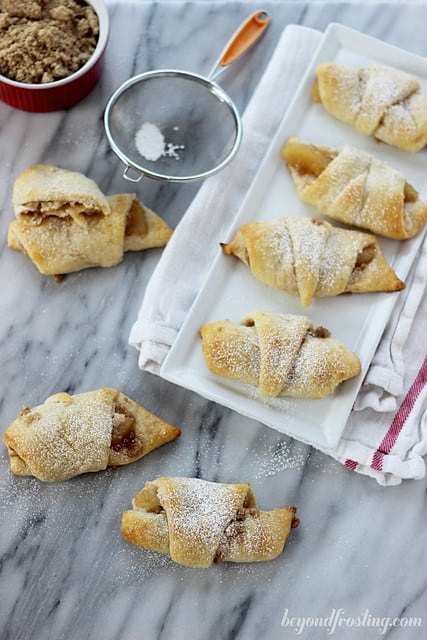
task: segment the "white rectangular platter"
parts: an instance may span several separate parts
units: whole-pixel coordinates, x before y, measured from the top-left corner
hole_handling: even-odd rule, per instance
[[[317,299],[307,308],[302,307],[298,298],[270,288],[255,279],[245,265],[231,256],[224,256],[220,250],[198,295],[161,369],[162,377],[286,434],[324,448],[336,446],[343,432],[355,399],[399,294],[357,294]],[[199,329],[205,323],[226,318],[238,323],[253,310],[273,311],[308,316],[314,325],[327,327],[333,336],[359,355],[363,372],[358,378],[345,382],[330,396],[322,400],[281,398],[264,399],[253,389],[237,382],[221,378],[209,372],[203,359]],[[319,215],[316,210],[300,201],[286,167],[278,153],[289,136],[296,135],[306,141],[340,148],[347,143],[375,154],[403,173],[408,181],[422,194],[426,189],[426,151],[409,154],[361,135],[351,128],[328,115],[320,105],[311,103],[311,91],[315,76],[315,68],[320,62],[331,61],[360,67],[375,63],[389,65],[416,75],[421,81],[423,94],[427,94],[427,60],[338,24],[330,24],[289,108],[282,121],[253,183],[236,215],[228,235],[223,241],[229,242],[240,225],[248,221],[272,219],[284,215],[304,216]],[[405,279],[420,247],[422,234],[403,242],[379,239],[386,257],[401,279]]]

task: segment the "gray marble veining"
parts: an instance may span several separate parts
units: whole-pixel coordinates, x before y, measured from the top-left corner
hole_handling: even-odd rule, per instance
[[[0,150],[1,271],[0,336],[2,382],[0,396],[2,432],[24,405],[34,406],[56,391],[78,392],[105,385],[120,389],[158,415],[182,428],[182,437],[131,466],[77,478],[55,485],[45,485],[34,479],[11,477],[4,446],[0,458],[0,637],[5,640],[272,640],[295,637],[326,638],[329,630],[318,626],[290,627],[289,618],[327,618],[340,609],[344,617],[365,616],[366,628],[341,624],[331,634],[340,639],[374,638],[380,635],[372,618],[423,618],[423,627],[390,628],[381,635],[399,640],[425,638],[427,590],[425,479],[384,489],[370,479],[354,474],[322,454],[137,368],[137,354],[126,342],[147,283],[161,253],[156,250],[126,256],[123,263],[111,269],[93,269],[66,277],[60,284],[39,275],[27,258],[6,248],[7,226],[13,215],[10,201],[14,178],[24,168],[40,161],[82,171],[94,179],[107,194],[129,191],[119,162],[108,148],[102,125],[102,111],[111,92],[127,77],[147,69],[172,66],[206,73],[229,36],[255,4],[239,2],[165,3],[110,1],[111,33],[103,79],[89,97],[68,112],[32,116],[0,104]],[[291,534],[284,554],[272,562],[255,565],[220,565],[208,570],[192,570],[173,564],[168,558],[131,547],[120,537],[120,517],[144,482],[160,474],[196,476],[219,481],[251,481],[261,507],[269,509],[282,503],[297,504],[302,525]],[[261,5],[271,13],[273,21],[267,37],[244,59],[223,76],[223,84],[242,110],[255,87],[286,24],[297,23],[320,29],[335,20],[427,57],[426,3],[387,4],[381,3],[266,2]],[[135,189],[142,200],[175,227],[197,190],[199,185],[167,185],[144,179]],[[427,313],[425,300],[420,313]]]

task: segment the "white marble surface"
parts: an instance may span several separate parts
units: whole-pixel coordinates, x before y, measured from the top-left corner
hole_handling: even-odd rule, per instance
[[[40,275],[25,257],[6,248],[6,229],[13,214],[10,202],[13,180],[23,168],[41,161],[81,171],[95,179],[107,194],[127,190],[120,164],[106,144],[101,117],[108,96],[126,77],[151,68],[173,66],[207,72],[218,51],[255,3],[163,3],[110,1],[111,35],[102,82],[87,99],[69,111],[46,115],[29,115],[0,104],[0,164],[1,256],[0,341],[2,382],[0,396],[2,432],[25,404],[35,405],[59,390],[78,392],[105,385],[119,388],[157,414],[183,428],[181,438],[128,467],[82,477],[54,485],[11,476],[4,447],[0,459],[0,637],[4,640],[271,640],[299,637],[352,639],[382,637],[417,640],[425,637],[427,625],[426,480],[408,481],[397,487],[382,488],[373,480],[354,474],[316,451],[138,369],[137,354],[126,342],[147,282],[160,255],[158,250],[127,256],[121,265],[111,269],[86,271],[69,276],[60,284]],[[175,565],[165,557],[133,548],[120,537],[120,515],[146,480],[161,474],[196,476],[219,481],[251,481],[261,506],[268,509],[283,503],[298,504],[301,526],[291,534],[285,553],[273,562],[255,565],[220,565],[208,570],[192,570]],[[389,4],[264,2],[274,21],[266,38],[236,71],[229,71],[227,88],[241,109],[246,104],[286,24],[295,22],[323,30],[331,20],[343,23],[427,57],[426,3]],[[140,197],[175,227],[197,189],[197,185],[164,185],[146,179],[136,187]],[[316,618],[329,619],[335,610],[341,625],[337,628],[285,626],[288,619],[300,617],[309,625]],[[424,627],[382,629],[374,623],[396,618],[423,618]],[[358,616],[364,616],[365,628],[356,626]]]

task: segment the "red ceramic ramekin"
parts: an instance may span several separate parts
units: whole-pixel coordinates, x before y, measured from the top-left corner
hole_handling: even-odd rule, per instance
[[[57,81],[41,84],[32,84],[16,82],[0,75],[0,99],[11,106],[29,112],[47,112],[65,109],[75,104],[85,97],[95,86],[100,77],[103,61],[109,33],[109,19],[108,12],[103,0],[86,0],[87,4],[91,5],[98,17],[99,23],[99,35],[97,45],[91,57],[79,70],[67,77]]]

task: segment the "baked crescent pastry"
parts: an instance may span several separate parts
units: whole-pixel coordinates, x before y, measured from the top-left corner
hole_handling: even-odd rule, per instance
[[[249,562],[271,560],[281,553],[291,528],[298,526],[299,520],[295,517],[296,507],[277,508],[271,511],[259,511],[255,497],[249,484],[230,484],[211,482],[195,478],[175,477],[161,477],[145,484],[144,488],[134,496],[133,509],[123,513],[121,531],[126,540],[146,549],[169,554],[175,562],[185,566],[205,568],[222,561],[237,562]]]
[[[224,253],[235,255],[247,265],[256,278],[268,285],[293,295],[299,295],[302,305],[307,307],[314,297],[334,296],[346,292],[398,291],[405,286],[388,264],[375,236],[357,231],[346,230],[334,227],[324,220],[313,218],[282,217],[274,220],[263,222],[252,222],[242,225],[230,244],[222,244]]]
[[[29,256],[42,274],[56,276],[92,267],[111,267],[121,262],[125,251],[137,251],[166,245],[172,233],[171,228],[156,214],[141,203],[134,194],[123,194],[105,197],[93,181],[80,174],[44,165],[38,165],[22,173],[16,180],[13,199],[17,218],[9,224],[8,246]],[[81,184],[81,197],[77,191]],[[69,186],[70,196],[65,192]]]
[[[314,206],[322,213],[336,220],[394,239],[406,239],[415,236],[427,221],[427,205],[419,199],[417,191],[409,184],[401,173],[371,154],[347,145],[341,151],[325,146],[306,143],[295,137],[291,137],[281,150],[281,155],[287,164],[301,200]]]
[[[78,223],[83,223],[87,216],[94,215],[109,215],[110,207],[107,199],[93,180],[80,173],[44,164],[37,164],[23,171],[14,182],[12,201],[17,219],[37,217],[39,219],[44,216],[69,217]]]
[[[131,251],[139,251],[147,249],[165,247],[172,234],[172,230],[166,222],[159,216],[139,201],[134,194],[126,194],[126,196],[131,198],[130,207],[126,214],[125,221],[126,219],[123,247],[124,252]],[[112,208],[114,208],[114,202],[113,198],[120,198],[124,196],[113,196],[109,198]]]
[[[156,448],[180,436],[180,430],[157,417],[117,390],[106,388],[101,389],[72,396],[64,392],[49,397],[43,404],[32,409],[25,407],[4,434],[3,438],[8,450],[11,470],[15,475],[36,477],[45,482],[61,481],[86,472],[93,472],[134,462]]]
[[[226,320],[209,323],[201,328],[202,348],[207,367],[212,373],[257,387],[260,395],[268,397],[285,396],[300,398],[322,398],[332,393],[338,384],[359,374],[361,369],[358,357],[341,343],[331,338],[328,330],[321,327],[315,329],[307,317],[284,314],[255,311],[250,314],[239,324]]]
[[[427,97],[420,95],[420,84],[417,78],[391,67],[374,65],[358,69],[330,62],[318,65],[316,72],[317,80],[312,93],[313,100],[321,103],[328,113],[339,120],[354,126],[358,132],[375,138],[409,152],[417,152],[427,144]]]

